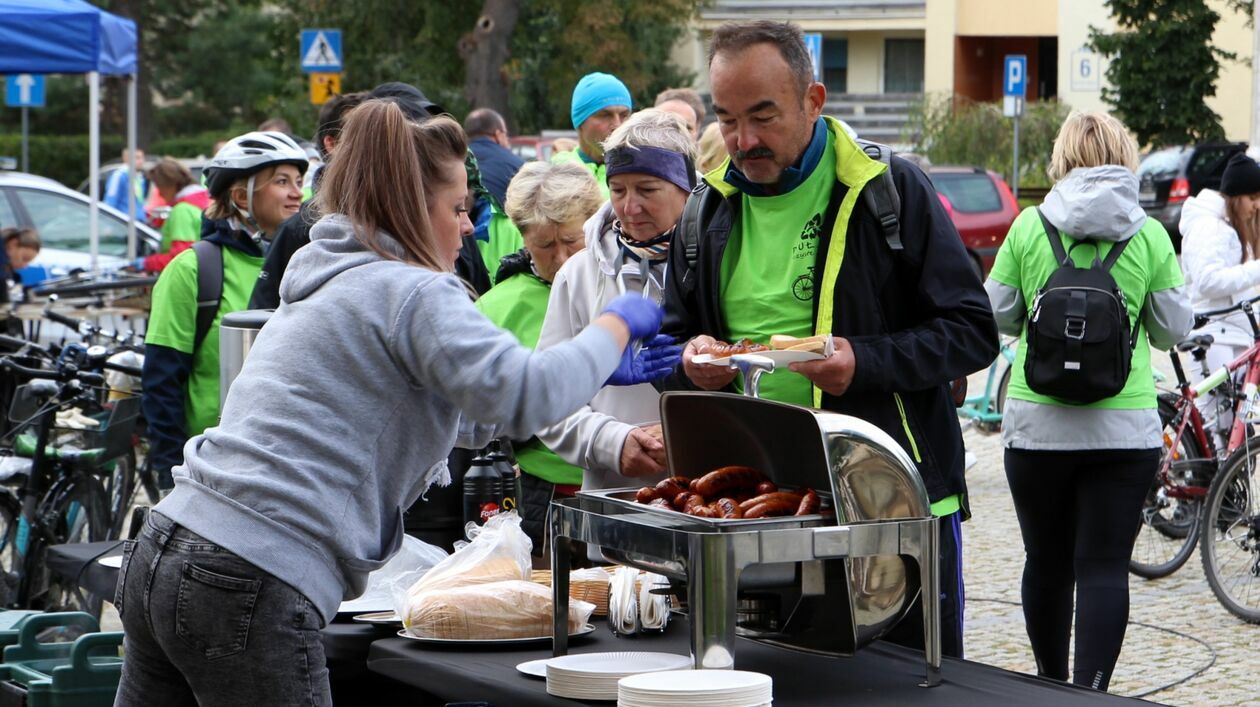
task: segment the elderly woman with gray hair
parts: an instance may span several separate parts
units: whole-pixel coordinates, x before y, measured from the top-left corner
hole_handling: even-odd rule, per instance
[[[599,313],[605,303],[626,292],[638,292],[659,302],[663,296],[669,242],[695,180],[695,144],[684,123],[675,115],[657,110],[645,110],[633,115],[603,142],[610,199],[585,225],[586,249],[568,260],[555,279],[538,347],[544,349],[568,339]],[[665,472],[665,453],[659,422],[659,394],[648,379],[634,386],[604,387],[589,403],[558,424],[537,432],[539,439],[566,461],[584,469],[582,489],[597,489],[629,485],[628,477],[660,478]],[[664,377],[678,360],[678,348],[670,341],[657,341],[659,355],[655,378]]]

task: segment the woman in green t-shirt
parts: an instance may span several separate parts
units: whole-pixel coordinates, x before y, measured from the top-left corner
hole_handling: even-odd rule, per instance
[[[1039,210],[1060,232],[1066,251],[1078,240],[1093,240],[1069,252],[1079,268],[1104,257],[1117,242],[1129,241],[1110,272],[1126,298],[1131,325],[1146,336],[1133,351],[1131,371],[1124,388],[1114,396],[1084,406],[1037,394],[1026,383],[1023,364],[1028,347],[1021,345],[1013,370],[1003,422],[1005,465],[1026,552],[1022,594],[1026,626],[1040,675],[1068,680],[1068,658],[1075,594],[1076,638],[1072,682],[1105,691],[1123,642],[1128,615],[1128,564],[1143,502],[1157,469],[1162,441],[1150,360],[1150,347],[1166,349],[1190,331],[1191,314],[1176,256],[1165,230],[1138,205],[1137,146],[1121,122],[1104,113],[1073,114],[1064,123],[1055,141],[1049,173],[1056,183]],[[1029,207],[1017,218],[998,254],[986,285],[1001,332],[1026,338],[1028,307],[1058,265],[1037,210]]]

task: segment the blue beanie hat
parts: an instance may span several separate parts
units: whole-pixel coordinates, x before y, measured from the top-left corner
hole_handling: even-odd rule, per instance
[[[573,91],[571,106],[571,118],[575,130],[593,114],[610,106],[623,106],[630,108],[632,104],[630,92],[622,82],[614,76],[606,73],[594,72],[582,77]]]

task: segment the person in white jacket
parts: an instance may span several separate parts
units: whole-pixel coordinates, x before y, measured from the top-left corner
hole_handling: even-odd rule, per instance
[[[555,277],[537,348],[541,351],[568,339],[601,311],[603,304],[626,292],[640,293],[659,303],[663,296],[669,241],[695,179],[695,147],[684,123],[677,116],[657,110],[645,110],[633,115],[603,143],[611,199],[585,223],[587,248],[569,259]],[[582,488],[586,490],[632,485],[625,477],[635,477],[644,482],[665,476],[665,451],[659,424],[659,393],[649,382],[631,386],[606,386],[585,406],[557,424],[539,431],[536,437],[564,460],[584,469]]]
[[[1260,167],[1253,158],[1241,153],[1233,156],[1226,166],[1219,191],[1205,189],[1184,203],[1179,227],[1183,237],[1182,256],[1184,272],[1192,307],[1197,312],[1227,307],[1256,295],[1260,277]],[[1208,370],[1216,370],[1235,358],[1253,343],[1253,333],[1245,315],[1239,312],[1213,321],[1191,334],[1209,334],[1215,339],[1207,354]],[[1206,421],[1214,422],[1219,444],[1226,439],[1233,422],[1232,405],[1216,396],[1204,396],[1196,401]],[[1199,365],[1189,368],[1196,381],[1203,378]]]

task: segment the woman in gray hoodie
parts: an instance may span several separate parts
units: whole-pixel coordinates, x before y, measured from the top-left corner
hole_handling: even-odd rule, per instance
[[[368,101],[351,113],[320,193],[322,219],[311,231],[312,243],[296,253],[281,285],[281,305],[261,333],[226,401],[220,425],[188,441],[173,492],[155,507],[138,539],[126,546],[115,602],[126,629],[126,656],[118,705],[330,704],[328,677],[318,631],[334,616],[341,601],[361,594],[368,573],[382,565],[401,546],[403,513],[432,483],[449,483],[445,459],[453,445],[480,447],[499,434],[524,437],[572,412],[588,400],[619,367],[633,367],[626,344],[656,334],[662,316],[657,305],[637,295],[614,300],[572,340],[535,354],[481,315],[452,271],[464,236],[473,230],[466,213],[465,139],[458,124],[443,116],[417,125],[393,103]]]
[[[1150,360],[1152,347],[1166,350],[1190,329],[1191,314],[1172,244],[1160,223],[1147,217],[1137,200],[1137,146],[1121,122],[1104,113],[1071,114],[1055,141],[1049,174],[1056,182],[1040,208],[1041,215],[1059,231],[1066,251],[1079,241],[1093,241],[1069,251],[1077,267],[1088,267],[1095,257],[1103,260],[1117,242],[1129,241],[1109,272],[1127,299],[1131,327],[1145,335],[1132,352],[1131,371],[1119,394],[1084,406],[1033,392],[1025,378],[1028,307],[1058,265],[1037,209],[1025,209],[1010,228],[986,285],[1001,333],[1022,336],[1003,419],[1005,465],[1026,552],[1022,594],[1026,625],[1040,675],[1066,680],[1075,594],[1076,648],[1072,681],[1105,691],[1123,642],[1128,615],[1128,564],[1143,501],[1154,479],[1163,445]]]

